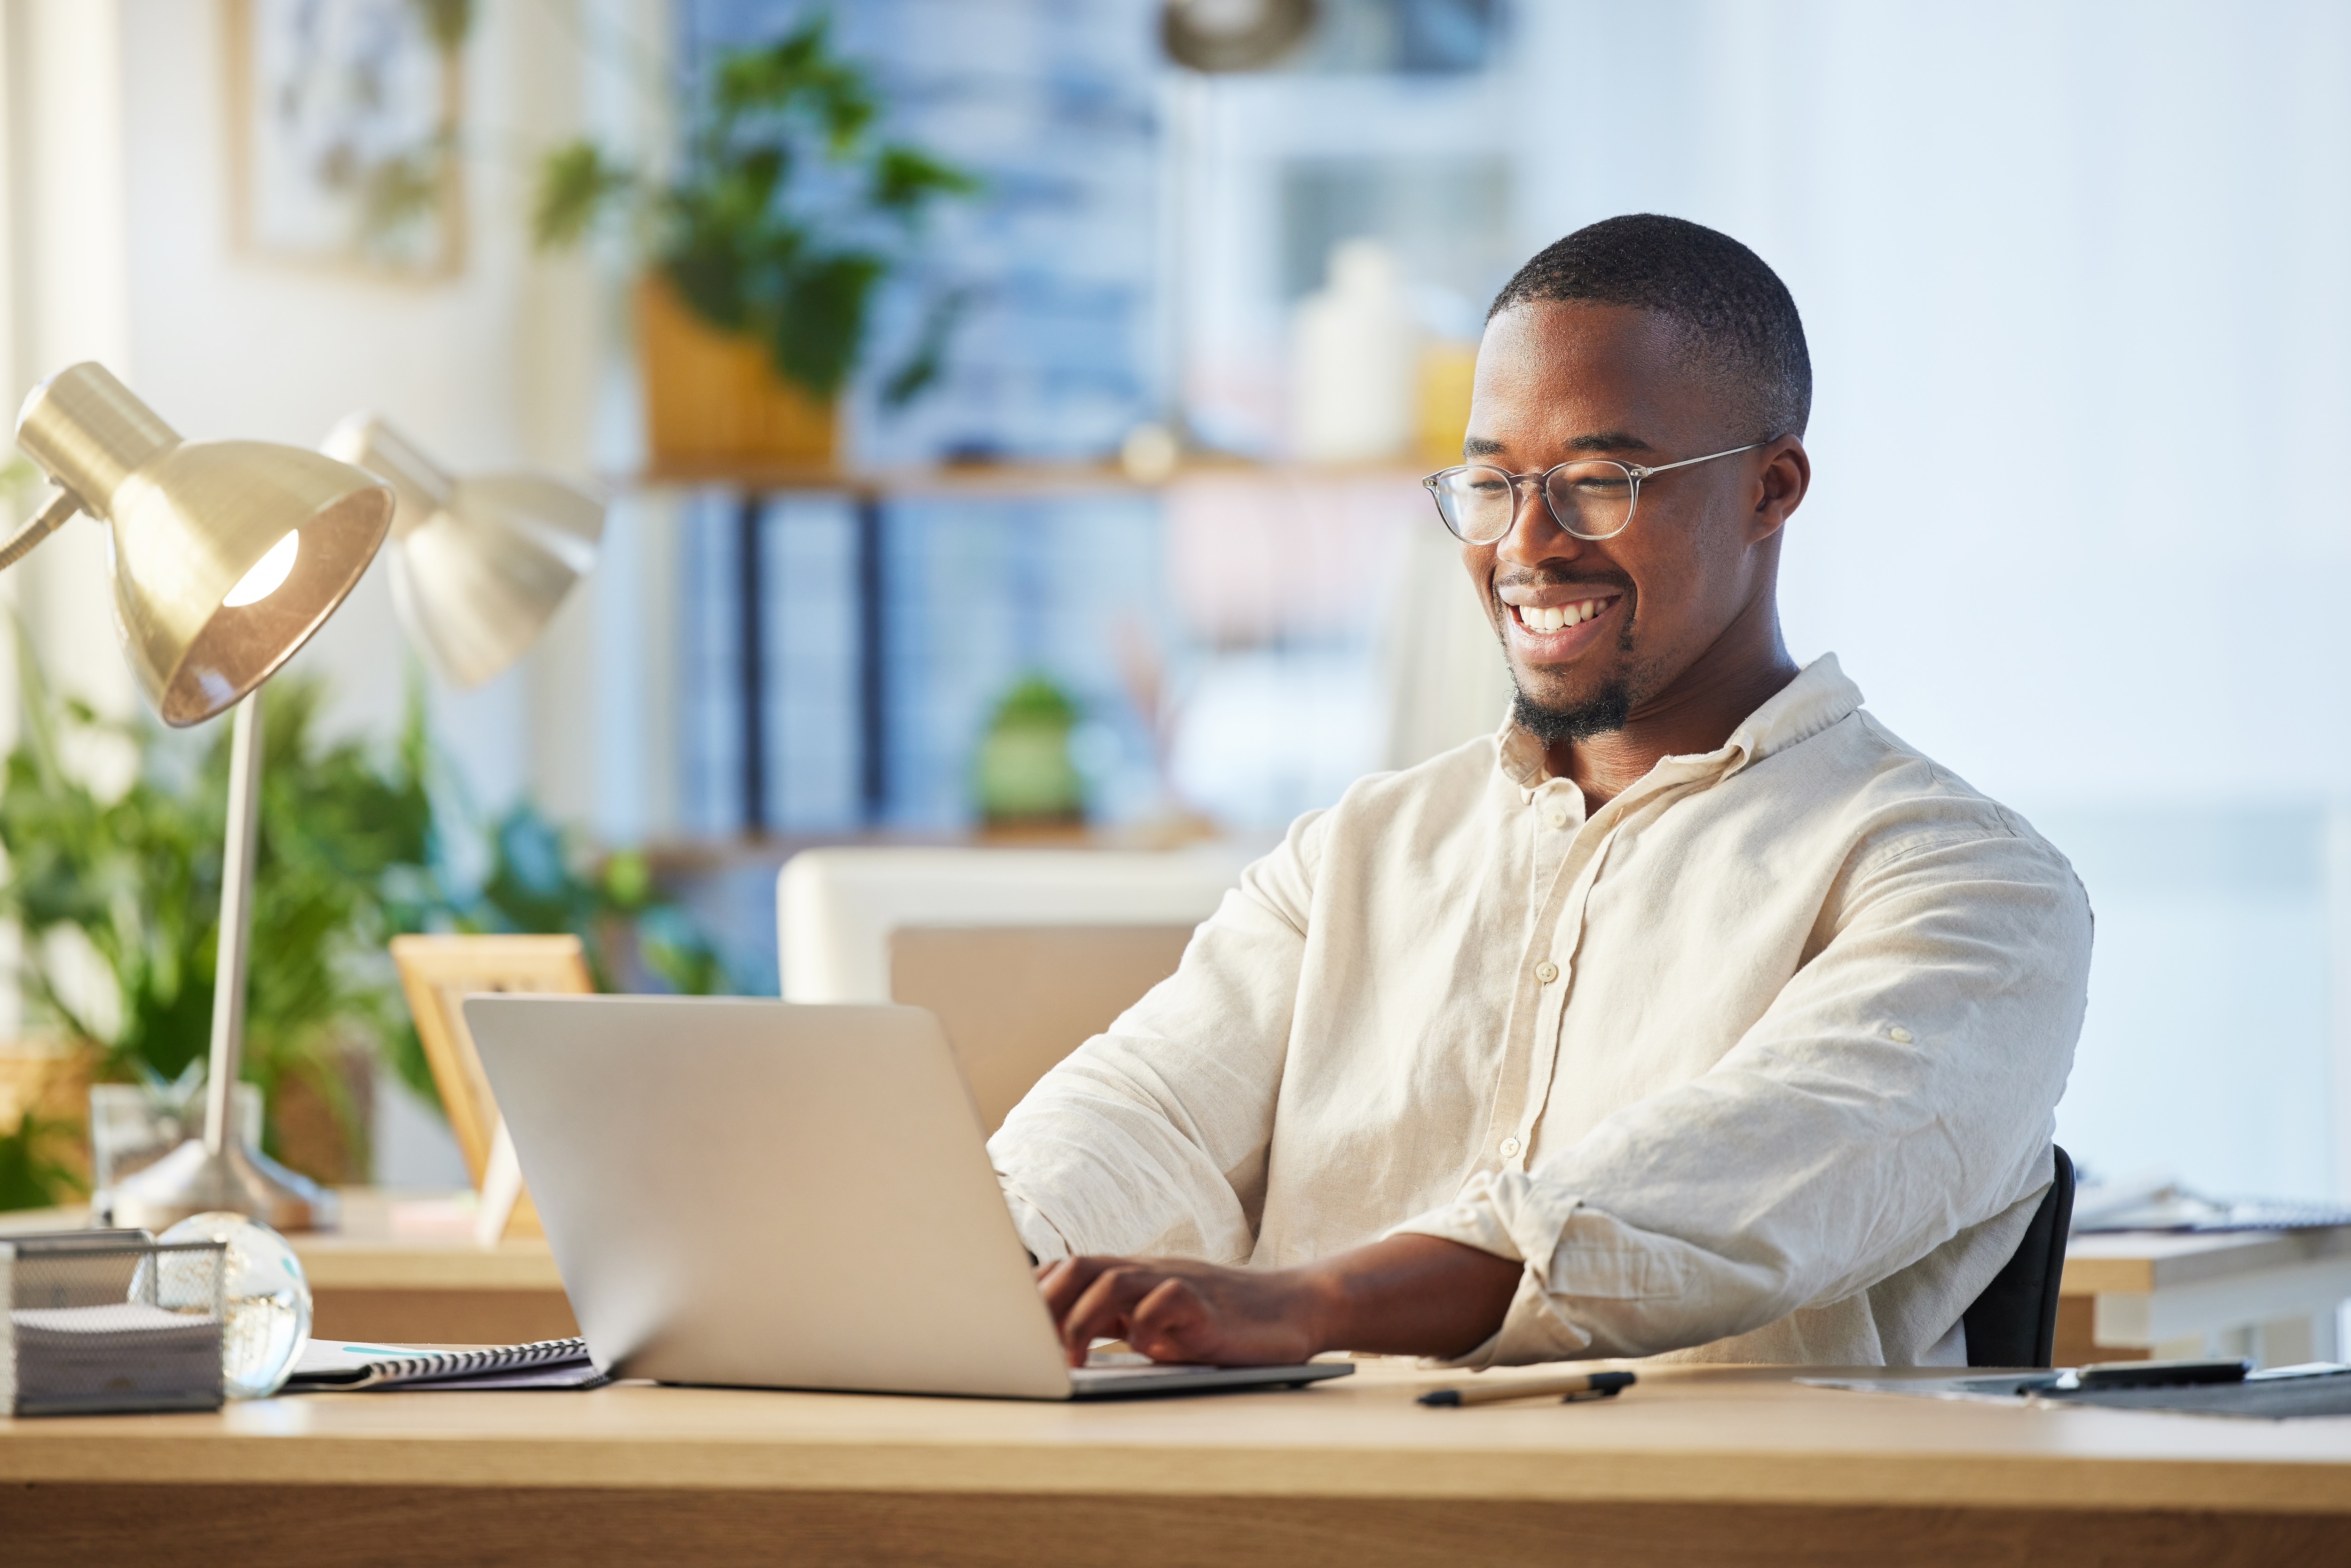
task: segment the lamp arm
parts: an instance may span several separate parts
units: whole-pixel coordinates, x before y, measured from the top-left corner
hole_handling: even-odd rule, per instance
[[[206,1099],[204,1143],[208,1153],[216,1159],[240,1138],[258,1136],[259,1129],[233,1129],[234,1091],[241,1071],[252,897],[256,852],[263,746],[261,692],[257,689],[236,706],[233,725],[228,803]]]
[[[81,509],[80,499],[71,490],[61,490],[38,515],[26,523],[0,547],[0,571],[11,566]]]

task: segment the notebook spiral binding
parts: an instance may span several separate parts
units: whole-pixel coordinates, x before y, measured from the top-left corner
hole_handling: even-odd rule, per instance
[[[486,1350],[444,1353],[428,1356],[391,1358],[373,1364],[381,1383],[426,1381],[585,1360],[589,1354],[584,1338],[574,1337]]]

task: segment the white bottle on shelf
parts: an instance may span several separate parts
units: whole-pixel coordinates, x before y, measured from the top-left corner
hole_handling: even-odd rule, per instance
[[[1379,241],[1360,238],[1342,242],[1331,251],[1326,286],[1300,303],[1292,325],[1292,446],[1301,460],[1321,463],[1374,462],[1402,456],[1413,445],[1421,332],[1394,256]]]

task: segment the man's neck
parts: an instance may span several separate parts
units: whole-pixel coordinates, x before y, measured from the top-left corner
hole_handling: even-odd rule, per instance
[[[1768,598],[1742,614],[1702,656],[1657,693],[1635,707],[1621,728],[1581,740],[1553,744],[1544,752],[1547,773],[1574,781],[1585,799],[1587,811],[1593,813],[1650,771],[1664,756],[1705,754],[1722,747],[1738,727],[1800,673],[1782,641],[1776,616]]]

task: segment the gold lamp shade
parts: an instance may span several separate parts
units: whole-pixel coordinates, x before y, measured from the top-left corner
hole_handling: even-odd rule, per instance
[[[16,444],[82,509],[109,526],[118,638],[144,693],[167,724],[181,727],[210,718],[236,704],[299,649],[356,585],[387,534],[394,509],[392,491],[370,475],[318,453],[264,442],[185,442],[101,365],[89,361],[63,370],[30,392],[18,417]]]
[[[602,501],[561,480],[527,473],[453,478],[380,416],[363,413],[348,417],[327,439],[328,453],[386,478],[399,499],[393,526],[392,581],[395,605],[410,634],[445,677],[461,687],[479,685],[509,665],[536,639],[574,583],[595,565],[605,514]]]

